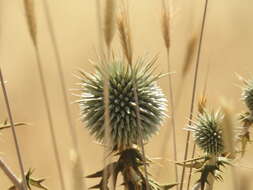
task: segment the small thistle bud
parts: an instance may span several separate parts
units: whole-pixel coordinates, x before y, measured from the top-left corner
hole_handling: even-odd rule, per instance
[[[244,87],[242,95],[242,99],[243,99],[246,105],[251,112],[253,112],[253,80],[248,80],[250,81],[245,81],[246,86]]]
[[[210,155],[217,155],[223,152],[224,148],[224,144],[222,136],[222,129],[221,122],[223,118],[223,117],[220,113],[220,112],[213,113],[208,113],[204,110],[203,114],[198,114],[198,115],[194,124],[193,125],[188,127],[193,133],[194,139],[197,145],[206,153]]]
[[[114,147],[128,147],[138,142],[142,136],[143,140],[147,141],[154,133],[158,131],[160,125],[165,115],[166,105],[166,98],[156,83],[156,82],[160,77],[160,75],[153,75],[153,66],[154,60],[146,64],[144,60],[140,60],[130,69],[129,65],[125,64],[123,60],[117,60],[113,59],[109,64],[106,64],[108,68],[109,88],[109,101],[110,129],[111,141]],[[96,139],[100,141],[104,140],[105,133],[104,120],[104,112],[103,81],[101,64],[96,66],[97,73],[91,75],[83,72],[81,72],[83,78],[81,82],[82,87],[81,98],[79,102],[81,111],[81,120],[85,123],[91,134],[95,135]],[[138,126],[136,108],[136,104],[134,96],[134,84],[136,84],[140,115],[140,126]],[[140,137],[139,133],[139,129],[142,134]]]

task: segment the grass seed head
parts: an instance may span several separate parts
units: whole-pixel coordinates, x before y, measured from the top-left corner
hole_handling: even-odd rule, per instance
[[[113,147],[122,148],[128,147],[138,143],[141,137],[146,141],[157,131],[165,115],[166,105],[166,99],[162,91],[155,82],[160,78],[160,75],[153,75],[153,62],[146,63],[144,60],[138,60],[132,69],[121,60],[112,60],[107,66],[109,85],[109,104],[110,126],[110,133],[112,140]],[[96,139],[100,141],[105,141],[104,112],[104,106],[103,87],[104,85],[101,65],[97,65],[97,73],[91,75],[82,72],[83,79],[81,82],[82,87],[81,98],[79,102],[81,111],[81,120],[85,123],[91,134],[95,135]],[[137,93],[139,105],[140,117],[141,122],[139,127],[137,120],[136,105],[134,94],[134,84],[136,84]],[[143,134],[139,135],[139,130]]]

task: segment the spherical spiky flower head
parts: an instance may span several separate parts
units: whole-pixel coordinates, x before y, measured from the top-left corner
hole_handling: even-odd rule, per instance
[[[197,145],[206,153],[210,155],[217,155],[222,153],[224,149],[224,144],[222,136],[222,128],[221,124],[223,117],[223,115],[218,112],[214,113],[214,112],[209,113],[205,110],[203,113],[198,115],[195,122],[194,121],[193,125],[188,127],[193,133],[194,139]]]
[[[154,69],[153,68],[154,60],[150,61],[146,64],[144,60],[138,60],[132,69],[122,60],[114,60],[109,63],[105,64],[107,69],[102,69],[101,64],[96,66],[96,73],[91,75],[83,72],[81,72],[83,78],[81,82],[82,88],[81,98],[79,102],[81,110],[81,120],[85,123],[91,134],[95,135],[96,139],[100,141],[104,140],[105,133],[104,118],[104,110],[105,112],[103,89],[104,84],[103,79],[103,70],[107,70],[107,74],[109,81],[109,108],[111,141],[114,147],[121,148],[128,147],[139,142],[141,137],[145,142],[157,131],[165,115],[166,105],[166,98],[156,83],[156,81],[162,76],[153,74]],[[140,127],[138,124],[136,108],[137,104],[134,94],[134,85],[136,85],[136,93],[138,98],[140,118]]]
[[[246,84],[243,90],[242,97],[242,98],[244,101],[246,105],[251,112],[253,112],[253,80],[248,80],[250,81],[245,81],[245,85]]]

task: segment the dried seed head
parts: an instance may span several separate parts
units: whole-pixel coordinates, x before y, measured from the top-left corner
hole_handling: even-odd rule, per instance
[[[115,29],[115,15],[116,1],[112,0],[107,0],[105,6],[105,16],[104,27],[104,31],[105,41],[108,48],[110,48],[112,40],[114,35]]]
[[[245,81],[246,83],[246,85],[243,90],[242,97],[243,100],[250,111],[253,112],[253,80],[248,80],[250,81]]]
[[[210,155],[217,155],[223,152],[224,148],[224,144],[222,136],[223,131],[222,129],[221,122],[224,116],[219,113],[221,112],[211,113],[207,113],[207,111],[204,111],[203,114],[199,114],[196,119],[195,123],[191,126],[189,126],[189,131],[190,129],[193,133],[195,142],[203,151]]]
[[[198,110],[201,115],[204,111],[206,106],[207,99],[206,96],[202,96],[199,98],[198,105]]]
[[[108,64],[109,90],[110,133],[113,146],[119,148],[123,148],[131,146],[138,143],[141,137],[147,141],[154,133],[158,131],[160,125],[165,115],[166,105],[166,99],[160,88],[156,85],[156,80],[160,78],[160,75],[153,75],[153,61],[146,64],[144,60],[138,60],[131,71],[129,64],[124,64],[122,60],[113,60]],[[86,125],[90,132],[92,134],[100,141],[104,141],[105,136],[104,119],[103,80],[101,67],[97,66],[97,72],[92,75],[81,72],[83,78],[82,83],[82,89],[81,98],[79,102],[81,110],[81,120],[86,123]],[[138,126],[136,110],[136,104],[134,96],[133,84],[136,84],[139,105],[141,126]],[[143,134],[139,135],[139,130]]]

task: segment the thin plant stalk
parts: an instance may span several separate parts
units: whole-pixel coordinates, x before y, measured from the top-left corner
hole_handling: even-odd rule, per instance
[[[170,100],[171,115],[171,119],[172,131],[173,143],[174,161],[177,162],[177,153],[176,136],[176,129],[175,118],[174,101],[173,84],[171,75],[169,75],[169,84]],[[171,72],[171,68],[169,58],[169,49],[167,49],[167,56],[168,68],[168,72]],[[174,171],[175,169],[176,182],[178,182],[178,169],[176,164],[173,166],[175,166]],[[178,189],[178,186],[175,187]]]
[[[82,165],[80,149],[78,145],[78,140],[75,128],[71,115],[70,107],[68,101],[67,93],[66,82],[63,72],[62,61],[59,51],[52,21],[52,18],[50,13],[48,4],[47,0],[44,0],[43,2],[45,13],[46,18],[50,35],[54,52],[56,60],[57,69],[60,80],[60,82],[62,93],[64,100],[64,105],[68,123],[70,135],[72,139],[74,150],[76,153],[75,163],[77,167],[83,168]],[[86,186],[84,182],[81,182],[82,186],[78,188],[82,189],[86,189]]]
[[[35,46],[35,52],[37,64],[42,91],[44,99],[45,107],[49,124],[49,128],[52,142],[54,154],[55,155],[56,163],[57,168],[60,180],[61,189],[63,190],[67,190],[66,189],[65,183],[63,175],[62,164],[60,158],[59,152],[58,150],[57,143],[54,126],[53,123],[52,114],[50,109],[50,105],[49,101],[48,94],[46,87],[45,78],[43,73],[42,68],[41,60],[39,50],[36,44]]]
[[[5,174],[10,180],[18,190],[23,190],[24,188],[23,189],[23,184],[20,182],[18,178],[14,173],[1,158],[0,161],[0,167],[3,171]]]
[[[107,164],[107,162],[111,162],[111,153],[107,159],[106,159],[108,152],[110,153],[113,149],[112,145],[110,129],[110,113],[109,106],[110,102],[109,97],[109,89],[110,85],[109,78],[108,64],[110,61],[111,49],[111,45],[114,35],[115,31],[115,27],[116,1],[114,0],[106,0],[105,4],[104,15],[104,21],[103,25],[104,31],[103,30],[105,46],[106,44],[107,58],[105,55],[105,71],[103,74],[104,88],[103,86],[104,106],[104,115],[105,121],[104,125],[105,129],[105,140],[106,148],[104,152],[104,168]],[[109,170],[105,169],[103,174],[105,179],[106,179],[109,174],[109,173],[112,168],[107,169]],[[103,188],[106,189],[106,181],[104,181],[103,184]],[[98,22],[101,21],[101,18],[98,18]],[[96,11],[99,13],[98,16],[100,15],[99,10]],[[102,46],[103,42],[101,41],[100,44]],[[99,49],[103,49],[103,47],[99,47],[101,48]],[[100,24],[99,28],[99,30],[101,26]],[[101,39],[102,41],[102,36],[101,34]]]
[[[0,82],[2,87],[2,91],[4,96],[4,100],[5,102],[8,115],[10,124],[11,124],[11,128],[14,141],[16,151],[18,159],[20,170],[22,178],[22,184],[21,186],[23,190],[27,190],[27,184],[24,169],[22,158],[19,145],[15,128],[15,125],[12,113],[8,96],[6,87],[5,86],[4,80],[1,67],[0,65]]]
[[[104,53],[103,39],[102,30],[102,26],[101,11],[101,4],[100,0],[96,0],[96,16],[97,22],[98,36],[98,40],[100,52],[101,55],[105,54]]]
[[[132,72],[133,72],[133,56],[131,36],[130,23],[129,19],[128,6],[128,2],[124,3],[122,0],[122,4],[123,10],[122,10],[120,19],[118,21],[118,27],[121,39],[121,43],[124,54]],[[141,124],[140,113],[139,102],[137,93],[136,76],[134,76],[133,93],[134,91],[134,99],[136,103],[135,111],[136,111],[138,130],[138,134],[140,137],[140,139],[138,143],[141,148],[142,156],[143,154],[144,166],[145,181],[146,189],[148,190],[150,189],[148,180],[147,163],[143,140],[143,137],[141,131]]]
[[[195,68],[194,75],[193,87],[191,104],[190,111],[189,120],[188,125],[191,125],[192,123],[193,114],[195,101],[196,91],[197,84],[198,74],[200,59],[201,52],[202,46],[203,37],[206,20],[206,16],[208,4],[208,0],[206,0],[205,3],[205,5],[203,17],[202,21],[201,28],[200,38],[198,46],[197,56]],[[184,160],[187,160],[188,154],[189,145],[190,141],[190,131],[188,131],[187,134],[185,151],[184,156]],[[182,190],[183,189],[185,172],[186,166],[184,165],[183,167],[181,181],[180,186],[180,190]],[[189,190],[188,186],[187,189],[188,190]],[[191,175],[191,174],[192,173],[188,174]],[[188,183],[190,183],[189,180]]]
[[[37,27],[35,15],[34,2],[33,0],[25,0],[23,1],[26,15],[26,19],[29,32],[32,41],[35,49],[35,53],[38,70],[40,82],[41,84],[42,92],[44,100],[47,117],[49,123],[49,127],[53,148],[54,154],[55,156],[57,169],[59,174],[61,189],[65,190],[66,188],[63,176],[62,166],[57,145],[56,137],[53,124],[52,114],[50,109],[50,105],[49,101],[48,94],[46,87],[45,78],[43,72],[40,54],[38,46],[37,37]]]
[[[138,135],[140,135],[140,140],[139,144],[140,144],[143,157],[144,163],[145,182],[146,188],[148,190],[150,190],[148,177],[146,157],[144,146],[143,140],[143,136],[141,132],[141,126],[140,113],[139,102],[137,93],[136,82],[136,77],[135,75],[134,82],[134,86],[133,84],[134,90],[133,88],[134,92],[134,97],[136,104],[137,121],[138,129],[139,129],[138,131]],[[130,66],[132,70],[132,65],[130,65]]]
[[[205,81],[203,92],[203,97],[207,96],[206,95],[207,87],[207,83],[209,74],[210,64],[208,64],[207,72],[206,76]],[[188,177],[187,188],[188,190],[190,189],[190,185],[191,181],[192,173],[193,168],[190,168],[189,174]],[[194,143],[191,156],[192,160],[195,156],[196,148],[196,143]]]
[[[168,72],[170,73],[171,72],[170,55],[171,34],[170,29],[171,31],[171,15],[170,17],[171,12],[170,10],[169,14],[164,0],[162,2],[163,7],[162,24],[162,26],[163,36],[166,49],[167,59]],[[173,153],[174,161],[177,162],[177,154],[176,135],[175,116],[174,97],[173,87],[173,83],[171,75],[169,75],[169,87],[170,99],[171,119],[172,132],[173,142]],[[178,181],[178,168],[176,164],[174,166],[176,181],[177,183]],[[163,143],[161,150],[165,153],[166,143]],[[165,138],[169,136],[169,131],[167,127]],[[175,187],[178,189],[178,186]]]

